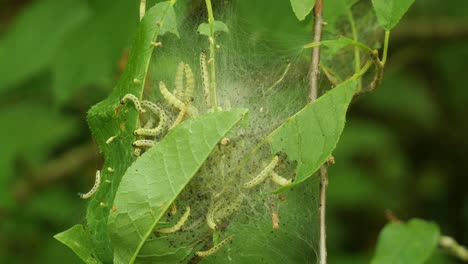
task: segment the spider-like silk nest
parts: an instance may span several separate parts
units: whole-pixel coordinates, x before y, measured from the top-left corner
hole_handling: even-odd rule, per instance
[[[271,218],[275,214],[281,216],[280,208],[286,196],[267,194],[282,187],[272,181],[270,176],[256,187],[246,189],[243,185],[254,178],[278,155],[279,161],[273,170],[287,180],[294,180],[296,162],[289,161],[285,153],[272,153],[267,141],[259,146],[263,139],[290,116],[302,108],[307,102],[307,89],[308,59],[298,44],[287,50],[274,50],[256,34],[237,21],[223,18],[231,32],[217,32],[215,40],[217,45],[215,58],[217,98],[219,108],[226,110],[237,108],[249,108],[248,123],[235,128],[216,147],[201,168],[175,201],[174,206],[167,212],[167,216],[161,220],[156,229],[172,227],[176,224],[189,206],[190,215],[179,232],[168,234],[161,234],[155,231],[149,239],[164,237],[174,247],[189,246],[201,250],[206,250],[216,244],[212,237],[213,230],[208,226],[206,217],[216,204],[222,203],[213,214],[217,227],[215,233],[220,235],[218,242],[229,235],[225,230],[232,223],[252,225],[260,218],[271,219],[271,229],[279,229],[278,222]],[[207,37],[196,33],[198,24],[204,22],[201,18],[193,18],[191,22],[179,27],[180,38],[171,35],[161,38],[162,46],[156,49],[143,98],[158,103],[167,113],[170,125],[176,118],[179,111],[166,101],[160,93],[159,82],[163,81],[169,90],[173,92],[177,66],[181,62],[189,64],[194,74],[196,86],[191,104],[203,115],[214,110],[206,106],[202,84],[202,75],[200,67],[200,53],[205,50],[209,60],[209,42]],[[147,121],[147,113],[139,120],[142,127]]]

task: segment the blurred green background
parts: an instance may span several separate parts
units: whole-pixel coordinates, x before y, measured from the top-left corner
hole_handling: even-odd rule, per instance
[[[86,202],[77,198],[75,193],[88,189],[93,183],[95,170],[101,167],[102,159],[86,125],[86,110],[108,95],[124,67],[126,55],[138,22],[138,0],[95,1],[89,0],[1,0],[0,5],[0,167],[0,263],[81,263],[70,250],[53,239],[53,235],[84,220]],[[441,226],[442,233],[454,237],[462,244],[468,244],[468,136],[468,35],[467,0],[417,1],[397,28],[392,32],[388,62],[382,86],[372,93],[357,98],[352,104],[347,124],[339,146],[334,153],[336,164],[330,167],[328,219],[328,242],[330,263],[367,263],[373,254],[378,234],[387,221],[389,212],[402,220],[417,217],[435,221]],[[289,38],[288,28],[282,20],[264,18],[261,25],[276,30],[275,38]],[[203,2],[198,0],[182,9],[186,16],[199,15]],[[284,1],[269,1],[270,11],[286,13]],[[437,252],[430,263],[458,263],[453,259]],[[156,1],[148,1],[149,7]]]

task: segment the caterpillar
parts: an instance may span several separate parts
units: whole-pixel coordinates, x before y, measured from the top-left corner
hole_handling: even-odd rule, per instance
[[[95,182],[94,185],[90,191],[84,194],[80,193],[78,193],[78,196],[83,199],[86,199],[90,197],[98,190],[100,183],[101,178],[100,176],[100,172],[98,169],[96,172]]]
[[[214,215],[217,210],[224,204],[224,201],[220,200],[210,207],[206,216],[206,221],[209,227],[213,230],[217,230],[217,225],[214,220]]]
[[[189,65],[190,64],[185,64],[184,69],[186,80],[186,89],[182,98],[181,96],[181,100],[182,99],[185,101],[189,100],[192,96],[194,91],[195,85],[195,81],[193,73]]]
[[[211,102],[209,81],[209,77],[206,59],[206,51],[204,50],[203,49],[200,55],[200,63],[201,77],[204,94],[205,102],[208,108],[211,108]]]
[[[141,149],[139,148],[135,148],[134,151],[133,155],[136,157],[139,157],[141,154]]]
[[[143,139],[139,140],[137,140],[132,143],[132,146],[135,147],[139,148],[142,147],[149,148],[155,145],[155,141],[151,140]]]
[[[182,216],[179,220],[174,226],[167,228],[162,228],[157,230],[157,232],[166,234],[170,233],[174,233],[181,229],[189,217],[190,215],[190,207],[188,206],[187,205],[186,210]]]
[[[244,184],[243,187],[246,188],[252,188],[256,186],[265,180],[270,174],[276,166],[279,160],[279,156],[275,156],[271,162],[254,178],[250,181]]]
[[[144,128],[139,128],[134,131],[134,135],[139,136],[157,136],[161,134],[163,132],[166,125],[167,120],[167,116],[164,111],[163,109],[162,109],[154,103],[149,101],[145,100],[141,102],[142,105],[147,108],[152,112],[157,115],[159,114],[159,121],[158,125],[154,128],[149,128],[153,124],[148,121]]]
[[[208,250],[204,251],[198,251],[197,250],[196,255],[200,257],[204,257],[209,256],[215,253],[222,247],[229,242],[233,240],[234,236],[232,235],[230,235],[219,243],[215,245],[215,246]]]
[[[138,99],[135,95],[131,94],[127,94],[121,99],[120,104],[122,104],[122,105],[126,103],[126,101],[130,100],[131,101],[134,103],[135,107],[138,111],[138,112],[142,113],[146,112],[141,106],[141,105]]]
[[[186,103],[184,108],[180,111],[176,119],[171,127],[171,129],[173,128],[182,122],[184,118],[185,117],[188,110],[190,107],[191,103],[190,101]]]
[[[290,184],[291,183],[291,179],[289,179],[289,180],[279,175],[274,171],[272,169],[271,173],[272,181],[277,184],[281,186],[286,186]]]
[[[241,206],[244,200],[244,198],[242,194],[239,194],[233,202],[222,208],[215,213],[214,219],[218,222],[219,222],[223,219],[230,216],[233,213]]]
[[[180,110],[182,110],[185,104],[171,93],[168,90],[164,83],[164,82],[161,81],[159,84],[160,89],[161,93],[168,103],[172,105],[174,107]],[[198,115],[198,111],[192,106],[191,106],[187,109],[187,113],[191,116],[196,116]]]
[[[110,144],[116,137],[117,139],[117,136],[113,136],[109,137],[106,141],[106,144]]]
[[[184,62],[180,62],[177,68],[176,74],[175,77],[175,88],[173,92],[174,96],[175,96],[178,98],[183,98],[184,88],[184,83],[183,79],[184,75],[184,70],[185,64]]]

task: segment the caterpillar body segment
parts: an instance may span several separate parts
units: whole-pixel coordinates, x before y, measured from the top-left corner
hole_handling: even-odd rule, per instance
[[[290,178],[289,180],[279,175],[274,171],[271,171],[271,173],[272,181],[277,184],[281,186],[285,186],[289,185],[292,181]]]
[[[243,187],[246,188],[252,188],[258,185],[264,181],[271,173],[278,163],[279,159],[278,155],[277,157],[276,155],[271,162],[254,178],[250,181],[244,184]]]
[[[188,206],[187,205],[186,210],[182,216],[179,220],[174,226],[167,228],[162,228],[157,230],[157,232],[166,234],[170,233],[174,233],[180,230],[183,226],[189,217],[190,215],[190,207]]]
[[[168,118],[163,109],[160,108],[160,107],[153,103],[145,100],[141,102],[143,106],[147,108],[153,113],[156,115],[159,115],[159,122],[157,126],[153,128],[149,128],[153,125],[148,126],[148,122],[144,128],[139,128],[134,131],[134,135],[141,136],[157,136],[161,134],[164,130],[166,127]]]
[[[214,218],[216,222],[219,222],[224,219],[228,217],[237,210],[239,209],[239,208],[242,204],[244,200],[244,198],[242,194],[239,194],[233,202],[227,204],[227,205],[216,212],[215,213]]]
[[[193,95],[194,90],[195,86],[195,79],[192,71],[188,63],[184,65],[184,69],[186,80],[186,88],[182,98],[181,96],[180,98],[184,101],[188,101]]]
[[[213,247],[212,248],[205,251],[198,251],[197,250],[196,255],[200,257],[204,257],[212,255],[215,253],[222,247],[226,244],[233,240],[234,236],[232,235],[230,235],[219,243],[217,244]]]
[[[205,102],[207,107],[211,109],[211,105],[210,86],[209,77],[206,59],[206,52],[203,50],[200,55],[200,63],[201,77],[204,94]]]
[[[159,84],[160,91],[163,96],[167,102],[175,108],[179,110],[181,110],[184,108],[185,104],[179,99],[171,93],[170,93],[165,84],[161,81]],[[191,116],[198,116],[198,112],[196,108],[192,105],[188,108],[187,113]]]
[[[174,128],[176,126],[182,122],[186,115],[191,105],[191,103],[190,101],[186,103],[184,108],[180,111],[176,119],[170,129]]]
[[[83,199],[86,199],[92,196],[98,189],[100,185],[100,179],[101,181],[100,172],[98,169],[96,172],[95,182],[91,190],[88,192],[84,194],[80,193],[78,193],[78,196]]]
[[[184,79],[183,81],[184,75],[184,69],[185,65],[184,62],[180,62],[177,68],[175,79],[175,88],[173,94],[178,98],[182,99],[184,96]]]
[[[155,141],[151,140],[143,139],[139,140],[137,140],[132,143],[132,146],[138,148],[142,147],[147,148],[153,147],[155,145]]]
[[[143,109],[140,103],[138,98],[135,95],[131,94],[127,94],[121,99],[120,104],[125,104],[128,100],[132,101],[136,108],[138,112],[143,113],[147,111]]]
[[[206,221],[208,226],[213,230],[217,230],[218,227],[214,219],[215,212],[225,203],[223,202],[225,201],[221,200],[219,201],[218,201],[213,205],[210,207],[206,216]]]

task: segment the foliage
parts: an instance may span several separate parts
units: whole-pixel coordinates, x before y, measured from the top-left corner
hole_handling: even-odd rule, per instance
[[[2,216],[0,262],[37,263],[52,263],[58,259],[71,263],[78,260],[52,239],[52,235],[84,220],[84,202],[74,198],[74,193],[85,190],[92,182],[93,170],[101,167],[97,151],[71,152],[73,159],[60,156],[91,141],[82,120],[89,107],[109,94],[109,87],[119,74],[117,63],[135,32],[138,12],[136,3],[127,1],[97,4],[84,1],[68,1],[66,7],[44,0],[27,3],[21,8],[14,8],[12,14],[22,14],[17,17],[2,15],[4,37],[0,40],[2,109],[0,121],[6,128],[1,138],[2,154],[0,161],[2,201],[0,211]],[[333,153],[338,164],[329,167],[330,176],[328,232],[330,263],[366,263],[373,250],[377,232],[385,222],[382,211],[388,207],[403,219],[414,215],[439,222],[443,233],[453,235],[466,245],[466,198],[463,194],[467,182],[455,175],[463,175],[466,126],[462,123],[466,106],[462,90],[464,62],[458,58],[467,51],[460,31],[443,30],[444,34],[427,42],[423,27],[414,26],[415,18],[429,16],[435,22],[439,15],[462,19],[465,2],[461,1],[448,5],[429,0],[426,4],[416,2],[409,15],[392,33],[388,62],[382,86],[368,95],[358,97],[351,103],[350,114],[339,143]],[[217,75],[220,98],[230,97],[234,107],[248,107],[251,115],[249,128],[238,127],[226,135],[232,138],[241,133],[248,139],[242,144],[253,146],[304,106],[303,93],[292,90],[306,89],[305,75],[310,50],[300,48],[310,41],[311,17],[306,9],[303,22],[297,22],[295,15],[286,4],[267,1],[241,4],[235,12],[221,3],[213,2],[216,19],[230,27],[215,41],[222,46],[216,51]],[[317,180],[308,173],[308,179],[287,191],[286,202],[277,201],[281,229],[271,232],[270,195],[247,192],[248,203],[228,223],[224,222],[222,232],[216,232],[194,248],[180,242],[187,238],[180,235],[151,237],[140,250],[137,262],[177,262],[193,255],[195,250],[206,249],[229,234],[236,234],[233,242],[202,262],[224,262],[230,259],[239,262],[314,262],[317,239],[316,231],[309,228],[318,224],[315,209],[304,210],[310,203],[317,207]],[[352,40],[363,42],[374,50],[382,39],[375,29],[376,21],[386,29],[392,29],[403,14],[380,12],[375,2],[377,18],[363,1],[331,1],[324,8],[325,27],[324,40],[340,40],[323,48],[322,65],[337,71],[337,80],[344,80],[355,73]],[[180,58],[189,63],[196,72],[197,52],[207,44],[205,36],[194,37],[198,26],[206,20],[203,5],[179,1],[175,7],[180,39],[165,35],[162,48],[151,60],[158,66],[149,69],[151,79],[141,78],[141,86],[135,85],[133,74],[125,73],[118,86],[136,90],[155,85],[152,80],[173,80],[172,70]],[[103,180],[108,180],[107,167],[113,167],[116,183],[133,161],[130,144],[133,140],[132,132],[137,125],[136,113],[130,104],[123,107],[117,120],[113,117],[121,95],[114,92],[105,103],[90,111],[90,127],[101,131],[93,134],[104,153]],[[100,234],[92,234],[89,219],[105,219],[113,203],[102,188],[89,206],[87,223],[70,230],[90,239],[94,251],[109,244],[106,222],[96,223]],[[277,151],[260,147],[252,164],[246,162],[246,171],[259,166]],[[120,128],[106,123],[111,119],[117,124],[125,119],[127,131],[108,146],[104,142]],[[452,263],[444,254],[437,250],[427,263]],[[83,251],[89,258],[109,259],[108,253],[97,253],[90,249]],[[227,68],[224,55],[235,51],[235,67]],[[163,218],[157,226],[168,226],[175,222],[180,214]],[[354,38],[349,22],[349,12],[354,18],[359,38]],[[323,73],[321,87],[323,95],[332,85]],[[253,94],[252,98],[236,99],[244,96],[239,86],[245,86]],[[186,45],[180,48],[170,45],[188,39],[195,48]],[[259,20],[257,10],[278,14]],[[270,193],[279,188],[268,183],[260,190]],[[362,78],[362,87],[372,81],[373,71]],[[147,91],[143,94],[153,100],[161,96]],[[257,134],[252,141],[245,132],[253,129]],[[284,71],[286,77],[269,91]],[[183,190],[177,199],[190,201]],[[365,50],[360,50],[362,63],[368,58]],[[340,12],[331,12],[331,5],[342,7]],[[231,15],[239,19],[237,24],[226,18]],[[223,86],[237,87],[229,94]],[[284,176],[291,176],[287,167],[282,168]],[[256,175],[242,175],[242,182]],[[108,203],[107,211],[100,206],[101,201]],[[154,148],[137,160],[150,156]],[[209,156],[207,164],[218,164]],[[201,166],[203,170],[216,171],[211,167]],[[288,166],[294,167],[299,164],[292,161]],[[167,245],[174,241],[178,248]],[[18,254],[26,249],[31,254]],[[191,179],[186,188],[193,188]],[[133,47],[128,66],[132,63]],[[185,203],[178,204],[181,212]],[[196,174],[194,180],[205,176]],[[267,130],[259,134],[261,126]],[[241,151],[236,156],[249,154]],[[356,229],[355,222],[363,223]],[[96,238],[105,238],[96,244]],[[463,24],[451,19],[455,25]]]

